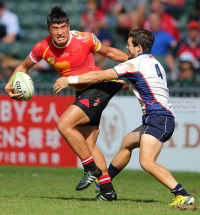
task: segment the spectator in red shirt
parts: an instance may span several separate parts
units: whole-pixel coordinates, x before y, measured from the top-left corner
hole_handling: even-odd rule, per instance
[[[87,10],[86,12],[82,14],[81,21],[81,27],[86,31],[90,31],[91,33],[91,29],[88,29],[87,22],[90,15],[94,15],[95,16],[97,21],[97,25],[101,28],[106,28],[106,15],[102,10],[98,10],[98,4],[97,0],[87,0],[86,3]]]
[[[151,10],[154,12],[158,13],[161,17],[161,30],[163,30],[168,33],[175,38],[177,42],[180,41],[180,34],[179,30],[177,26],[177,22],[175,18],[174,18],[170,15],[164,11],[163,3],[159,0],[153,0],[151,6]],[[149,18],[145,20],[143,24],[143,28],[150,31],[152,30],[151,28],[151,24]]]
[[[179,43],[176,48],[172,50],[172,53],[167,56],[167,63],[169,68],[171,72],[171,78],[172,80],[176,80],[177,79],[176,66],[174,60],[177,56],[180,59],[181,54],[185,52],[189,52],[193,54],[194,58],[196,59],[196,63],[194,65],[195,72],[200,70],[200,38],[199,34],[200,26],[197,20],[193,20],[189,21],[187,26],[188,30],[188,35],[186,38],[179,42]]]
[[[100,8],[105,12],[108,13],[112,13],[113,8],[114,6],[117,2],[117,0],[102,0],[100,4]]]

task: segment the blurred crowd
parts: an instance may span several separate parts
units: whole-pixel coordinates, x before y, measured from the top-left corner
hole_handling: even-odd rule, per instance
[[[191,3],[191,0],[78,0],[85,4],[85,9],[80,16],[79,24],[82,31],[88,31],[94,33],[102,43],[119,48],[125,51],[128,32],[133,29],[143,28],[152,32],[155,37],[155,42],[152,51],[152,55],[159,60],[166,70],[167,74],[167,81],[176,87],[183,86],[200,86],[200,0],[192,0],[193,4],[193,8],[187,14],[187,4]],[[7,0],[3,2],[0,0],[0,45],[5,44],[12,44],[19,40],[23,40],[18,15],[7,9],[6,4]],[[1,67],[0,80],[8,79],[13,70],[21,63],[21,59],[11,55],[0,53],[1,61]],[[96,63],[100,68],[105,69],[112,67],[113,63],[96,54],[95,57]],[[33,76],[37,77],[39,73],[49,71],[50,67],[45,62],[41,62],[32,70]],[[110,27],[112,22],[116,24],[114,30]]]

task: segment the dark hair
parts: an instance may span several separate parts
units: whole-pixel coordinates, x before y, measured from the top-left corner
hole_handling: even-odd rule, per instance
[[[129,37],[133,38],[132,39],[132,42],[134,47],[140,44],[142,46],[143,52],[144,53],[150,53],[153,45],[154,43],[154,35],[150,32],[144,29],[138,29],[134,30],[131,30],[129,33]]]
[[[56,6],[51,9],[51,13],[47,16],[47,25],[49,30],[50,26],[52,23],[59,24],[66,22],[68,25],[69,21],[68,16],[63,10],[62,12],[62,8],[61,10],[62,6]]]
[[[4,6],[4,5],[3,1],[0,1],[0,8],[3,8]]]

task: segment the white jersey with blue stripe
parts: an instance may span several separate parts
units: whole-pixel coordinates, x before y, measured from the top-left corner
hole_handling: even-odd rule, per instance
[[[146,54],[142,53],[137,56],[137,57],[120,64],[115,67],[114,68],[119,78],[123,77],[127,78],[130,82],[132,87],[132,92],[136,95],[139,100],[144,115],[165,116],[174,116],[174,112],[173,112],[171,104],[169,100],[169,91],[167,87],[166,76],[164,68],[162,66],[156,59],[152,58],[150,54]]]

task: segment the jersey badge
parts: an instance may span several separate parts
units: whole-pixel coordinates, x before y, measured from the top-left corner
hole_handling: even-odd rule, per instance
[[[49,60],[47,60],[50,65],[54,65],[54,57],[50,58],[47,59]]]
[[[72,49],[73,56],[74,55],[82,54],[82,49],[80,48],[76,48]]]

